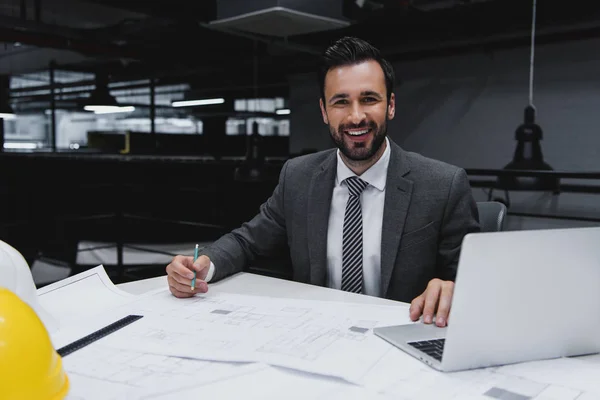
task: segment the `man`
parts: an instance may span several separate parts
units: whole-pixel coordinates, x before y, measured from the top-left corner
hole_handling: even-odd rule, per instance
[[[405,151],[387,137],[387,122],[395,116],[394,70],[370,44],[355,38],[342,38],[325,51],[319,78],[321,90],[320,106],[323,119],[337,148],[295,158],[285,163],[280,174],[279,182],[272,195],[261,207],[257,216],[206,248],[194,265],[192,257],[177,256],[167,267],[169,287],[175,297],[187,297],[208,291],[207,282],[217,280],[240,271],[258,255],[268,256],[288,246],[293,264],[293,280],[412,303],[409,315],[414,322],[422,316],[425,323],[435,322],[437,326],[446,326],[451,302],[461,242],[465,234],[479,231],[477,208],[464,170]],[[190,285],[194,269],[197,273],[196,289],[192,291]]]

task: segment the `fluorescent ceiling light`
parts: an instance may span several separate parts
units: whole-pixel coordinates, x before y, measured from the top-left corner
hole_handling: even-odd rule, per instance
[[[3,119],[7,120],[11,120],[16,118],[16,115],[12,113],[0,113],[0,118]]]
[[[291,111],[290,109],[278,109],[277,111],[276,109],[276,114],[279,115],[288,115],[292,112]]]
[[[92,105],[84,106],[84,110],[88,111],[92,111],[96,114],[122,113],[129,112],[133,112],[136,108],[133,106],[106,106],[98,105],[96,106]]]
[[[5,142],[3,146],[6,149],[34,149],[38,148],[37,143],[27,142]]]
[[[183,101],[176,101],[172,102],[172,106],[175,107],[183,107],[198,106],[209,105],[222,104],[226,101],[225,100],[224,98],[214,98],[210,99],[189,100]]]

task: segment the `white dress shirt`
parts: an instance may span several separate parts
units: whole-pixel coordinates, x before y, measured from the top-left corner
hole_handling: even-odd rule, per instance
[[[361,194],[361,206],[363,226],[363,294],[380,297],[381,287],[380,265],[381,261],[381,241],[387,171],[390,158],[390,145],[386,137],[386,148],[380,159],[359,177],[369,184]],[[327,287],[341,289],[342,275],[342,255],[343,225],[346,206],[349,196],[347,184],[344,180],[349,177],[357,175],[344,164],[338,149],[337,156],[337,171],[331,204],[328,228],[327,247]]]
[[[380,271],[382,225],[385,199],[385,190],[387,173],[390,157],[390,146],[388,138],[386,138],[386,148],[380,159],[359,177],[369,184],[361,194],[361,206],[363,225],[363,294],[380,297],[381,288],[380,284],[381,280]],[[344,179],[357,175],[344,164],[338,149],[337,154],[337,173],[333,193],[328,227],[327,250],[327,287],[341,289],[342,271],[342,256],[343,224],[346,206],[349,195],[347,185]],[[215,266],[211,260],[208,274],[205,281],[210,283],[215,271]]]

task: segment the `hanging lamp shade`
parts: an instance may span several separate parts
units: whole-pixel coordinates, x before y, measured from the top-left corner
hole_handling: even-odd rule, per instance
[[[108,86],[108,76],[104,73],[97,73],[95,81],[95,89],[91,92],[90,97],[86,99],[84,109],[88,111],[96,111],[100,108],[111,107],[120,107],[115,97],[111,95]]]
[[[518,126],[515,132],[515,137],[517,144],[512,161],[504,167],[504,170],[537,171],[553,171],[552,167],[544,161],[541,145],[541,141],[543,137],[543,130],[536,122],[536,110],[533,104],[533,82],[534,70],[535,36],[536,6],[537,0],[533,0],[531,41],[530,56],[529,102],[524,111],[524,122]],[[503,175],[498,177],[498,183],[500,187],[506,190],[550,190],[556,193],[559,191],[560,185],[559,179],[550,175],[537,174],[539,175],[531,177],[527,176],[509,176]]]
[[[554,169],[544,161],[541,145],[541,141],[543,138],[543,129],[535,122],[535,108],[529,104],[525,109],[524,114],[524,122],[518,126],[515,132],[515,137],[517,144],[512,161],[503,168],[507,170],[551,171]],[[536,190],[557,190],[559,185],[558,178],[552,176],[544,177],[513,177],[501,176],[498,181],[502,187],[507,189]]]
[[[115,97],[111,95],[107,88],[104,89],[96,87],[96,88],[91,94],[86,103],[86,107],[111,106],[118,107],[119,105]]]

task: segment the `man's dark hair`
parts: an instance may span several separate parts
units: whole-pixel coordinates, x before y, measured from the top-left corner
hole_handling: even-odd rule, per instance
[[[373,60],[379,62],[384,74],[387,93],[387,100],[389,101],[395,85],[395,75],[394,70],[390,63],[382,57],[379,50],[364,40],[353,37],[343,37],[326,49],[321,58],[321,63],[318,72],[318,76],[322,100],[325,101],[325,97],[324,93],[325,87],[325,77],[328,71],[333,68],[342,66],[358,64],[367,61]]]

